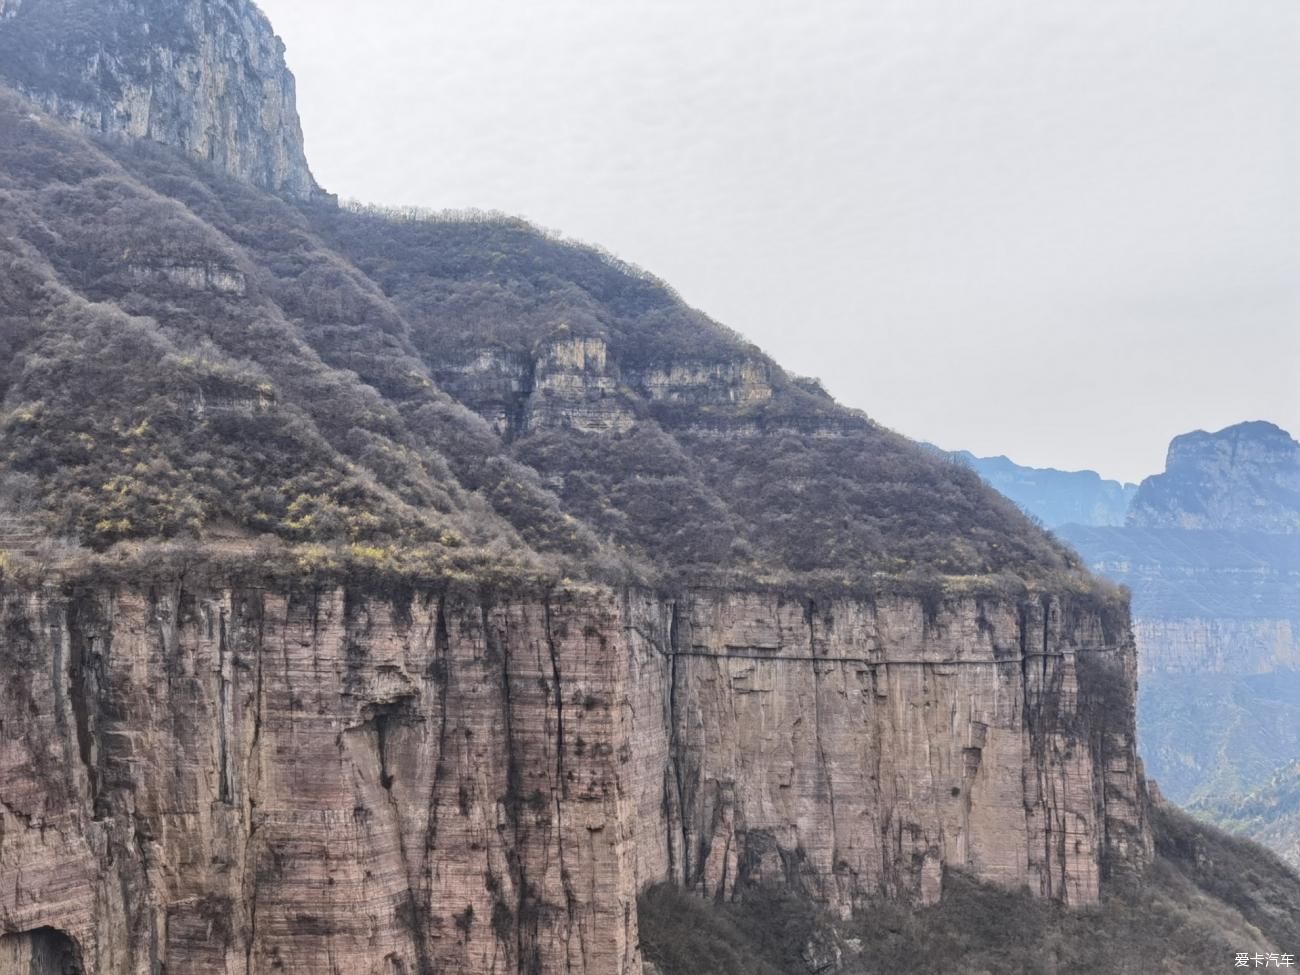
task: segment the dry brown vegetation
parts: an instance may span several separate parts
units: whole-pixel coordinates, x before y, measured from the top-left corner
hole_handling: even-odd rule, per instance
[[[859,589],[888,574],[1086,582],[1073,557],[960,465],[946,463],[792,378],[732,332],[685,306],[668,286],[609,255],[506,218],[477,214],[444,217],[340,207],[329,201],[295,206],[152,144],[97,143],[32,113],[18,96],[0,94],[0,322],[0,512],[31,519],[45,532],[101,551],[121,542],[212,539],[217,525],[286,542],[381,552],[419,550],[421,563],[461,572],[485,563],[548,566],[555,575],[672,580],[714,578],[785,584],[813,578]],[[502,438],[476,413],[481,393],[453,367],[491,350],[528,366],[560,326],[567,335],[600,337],[623,384],[616,393],[636,419],[624,433],[596,434],[568,428],[519,429]],[[703,363],[706,369],[748,363],[771,382],[771,398],[753,403],[654,402],[637,393],[631,378],[647,369]]]

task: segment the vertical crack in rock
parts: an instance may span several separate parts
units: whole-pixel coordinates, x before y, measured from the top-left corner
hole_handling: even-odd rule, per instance
[[[230,680],[230,651],[228,643],[228,630],[225,610],[223,606],[219,611],[218,656],[218,671],[217,675],[218,695],[219,801],[225,804],[232,804],[233,798],[229,750],[229,737],[231,721]]]
[[[717,887],[714,893],[714,899],[720,903],[726,899],[728,875],[732,845],[735,834],[734,830],[728,828],[721,861],[722,866]]]
[[[248,925],[245,948],[245,975],[253,975],[258,919],[259,893],[256,841],[261,780],[261,750],[264,701],[265,614],[264,597],[258,594],[255,606],[257,629],[254,700],[253,705],[253,727],[246,764],[246,802],[247,832],[245,838],[243,892],[248,906]],[[250,607],[249,595],[237,593],[232,600],[232,613],[235,598],[239,600],[239,617],[244,620]],[[287,656],[287,627],[281,626],[282,648]]]
[[[445,777],[451,662],[450,633],[447,618],[446,594],[439,596],[434,629],[434,659],[431,666],[431,674],[438,686],[439,704],[439,726],[436,758],[428,802],[429,825],[424,848],[425,864],[420,873],[421,878],[432,878],[432,853],[438,849],[439,835],[440,788]],[[428,949],[428,940],[423,918],[426,912],[418,910],[418,900],[431,900],[432,892],[420,890],[415,877],[411,876],[405,849],[405,841],[401,837],[401,820],[398,816],[399,840],[404,867],[406,871],[412,915],[420,919],[411,932],[420,975],[432,975],[434,968]],[[390,790],[390,799],[396,811],[396,802]],[[417,891],[421,896],[417,901]]]
[[[814,600],[809,600],[805,607],[806,620],[808,625],[809,645],[813,677],[814,709],[814,733],[816,737],[819,771],[825,782],[828,808],[831,824],[831,879],[835,877],[839,866],[838,831],[833,777],[827,757],[823,735],[822,698],[823,686],[821,665],[817,660],[815,625],[816,604]]]
[[[532,398],[536,390],[536,381],[538,362],[535,356],[527,356],[525,370],[521,377],[519,390],[513,394],[510,413],[504,433],[506,442],[512,442],[527,431]]]
[[[680,875],[676,878],[685,888],[691,885],[689,854],[689,839],[686,816],[684,769],[684,757],[681,753],[677,700],[679,685],[678,667],[680,643],[679,603],[675,599],[671,604],[669,627],[670,686],[669,691],[669,754],[676,794],[678,827],[681,834],[681,854]],[[673,838],[669,836],[670,857],[674,846]],[[668,829],[672,829],[671,818]]]
[[[1030,822],[1034,816],[1045,816],[1045,795],[1046,785],[1043,766],[1044,758],[1038,716],[1037,700],[1034,695],[1032,666],[1034,657],[1030,647],[1030,633],[1034,620],[1031,611],[1032,603],[1022,603],[1019,609],[1020,665],[1021,674],[1022,720],[1028,734],[1030,762],[1021,771],[1026,817]],[[1040,871],[1045,890],[1050,890],[1051,883],[1050,872],[1045,863]],[[1029,866],[1033,868],[1032,857]],[[1048,855],[1045,848],[1043,855]]]
[[[1050,634],[1051,610],[1050,597],[1044,596],[1042,601],[1043,623],[1042,643],[1041,652],[1045,655],[1050,652]],[[1044,658],[1044,669],[1045,671],[1046,656]]]
[[[564,891],[568,924],[565,935],[566,971],[573,971],[572,946],[571,942],[576,915],[577,900],[565,859],[564,804],[568,797],[568,786],[565,776],[565,721],[562,678],[558,649],[555,642],[551,602],[549,596],[543,602],[545,638],[550,658],[556,710],[556,779],[558,786],[555,792],[555,834],[562,886]]]
[[[511,673],[512,662],[511,641],[508,633],[498,646],[502,672],[502,698],[506,745],[506,793],[504,805],[511,841],[506,852],[507,862],[516,894],[514,965],[522,975],[540,974],[540,959],[537,947],[538,912],[531,906],[532,894],[522,865],[519,811],[524,798],[513,711],[514,703]],[[485,650],[492,656],[494,645],[488,605],[480,603],[480,608],[484,633]]]
[[[402,717],[394,708],[401,707],[400,703],[379,705],[372,718],[379,769],[379,781],[386,795],[387,803],[392,815],[394,834],[396,838],[398,855],[406,882],[406,888],[401,913],[416,956],[419,975],[433,975],[433,965],[427,951],[426,911],[421,910],[416,895],[416,886],[412,877],[412,866],[398,798],[394,793],[395,776],[389,762],[391,738]],[[441,748],[434,771],[436,780],[442,764]]]
[[[67,622],[59,639],[53,641],[54,650],[52,683],[57,692],[62,689],[73,718],[73,729],[77,753],[88,783],[90,805],[94,819],[101,819],[105,812],[101,807],[96,742],[92,703],[98,699],[99,669],[94,667],[94,636],[87,633],[87,628],[93,628],[97,613],[82,603],[95,597],[74,595],[69,601]],[[67,740],[63,727],[64,708],[59,706],[55,708],[56,725]],[[67,658],[67,681],[64,680],[64,654]]]
[[[451,676],[450,636],[446,610],[446,595],[439,597],[435,623],[433,676],[438,685],[439,705],[439,733],[436,761],[430,795],[429,808],[430,819],[426,852],[438,849],[439,813],[440,805],[438,801],[439,791],[445,776],[449,692]]]

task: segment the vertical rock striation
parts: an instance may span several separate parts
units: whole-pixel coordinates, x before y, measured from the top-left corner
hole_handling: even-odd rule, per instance
[[[249,0],[5,0],[0,5],[0,78],[9,81],[51,114],[102,134],[160,142],[207,161],[224,172],[286,196],[305,200],[319,191],[306,162],[293,78],[284,61],[284,46],[261,11]]]
[[[1126,626],[1065,598],[1013,602],[954,597],[931,605],[909,596],[816,601],[756,593],[695,591],[673,600],[638,591],[588,590],[551,595],[369,594],[349,589],[280,591],[178,582],[144,589],[103,586],[5,591],[0,649],[0,973],[28,972],[34,955],[66,957],[85,973],[267,973],[285,969],[345,973],[640,973],[635,897],[645,886],[668,879],[723,898],[763,880],[793,884],[845,913],[879,894],[932,902],[949,867],[1076,905],[1094,902],[1106,871],[1142,866],[1149,848],[1132,732],[1133,651]]]

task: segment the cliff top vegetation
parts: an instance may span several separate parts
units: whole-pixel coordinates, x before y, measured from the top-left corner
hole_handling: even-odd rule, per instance
[[[398,560],[419,552],[420,572],[551,572],[554,576],[791,581],[817,579],[849,587],[896,575],[1090,583],[1072,555],[964,467],[939,458],[791,376],[737,334],[689,308],[665,284],[611,256],[501,216],[426,214],[287,202],[156,144],[92,139],[34,111],[20,95],[0,94],[0,518],[99,553],[123,543],[268,539]],[[588,415],[615,418],[607,428],[587,422]]]

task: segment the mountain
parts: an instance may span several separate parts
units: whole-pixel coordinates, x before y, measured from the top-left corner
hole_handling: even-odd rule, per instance
[[[1277,770],[1265,785],[1242,797],[1208,798],[1196,803],[1195,810],[1236,833],[1248,836],[1276,850],[1293,868],[1300,868],[1300,759]]]
[[[1097,526],[1124,525],[1130,505],[1138,490],[1137,486],[1104,479],[1094,471],[1064,471],[1048,468],[1034,468],[1018,465],[1005,456],[979,457],[967,451],[949,452],[950,457],[974,470],[989,484],[1050,529],[1069,524]]]
[[[1287,432],[1268,422],[1250,422],[1212,433],[1200,431],[1176,438],[1170,446],[1165,473],[1144,480],[1133,503],[1129,523],[1137,527],[1164,527],[1294,533],[1300,530],[1300,445]]]
[[[664,885],[743,911],[782,891],[825,919],[944,903],[945,895],[1097,911],[1121,889],[1163,897],[1187,924],[1158,932],[1162,950],[1202,970],[1235,940],[1268,951],[1290,942],[1293,877],[1254,846],[1223,846],[1227,866],[1258,855],[1255,889],[1218,875],[1196,851],[1232,841],[1172,824],[1149,800],[1135,744],[1135,654],[1126,600],[975,476],[830,400],[635,267],[505,218],[340,207],[294,162],[301,153],[290,77],[267,23],[249,3],[3,0],[0,33],[7,89],[0,90],[0,916],[0,975],[277,972],[643,975],[642,915],[654,926],[649,892]]]
[[[1279,767],[1300,755],[1300,536],[1206,530],[1066,527],[1059,534],[1082,553],[1093,569],[1131,588],[1140,661],[1139,724],[1143,755],[1149,771],[1169,797],[1179,802],[1221,799],[1254,791]]]
[[[1297,445],[1287,432],[1267,423],[1247,423],[1215,434],[1195,433],[1177,438],[1171,446],[1167,471],[1143,482],[1126,529],[1065,526],[1057,533],[1081,553],[1092,569],[1132,589],[1140,665],[1139,726],[1146,766],[1168,796],[1220,821],[1229,822],[1285,855],[1294,855],[1296,824],[1282,801],[1270,797],[1271,781],[1300,756],[1300,536],[1293,530],[1300,512],[1296,494]],[[1253,810],[1234,819],[1234,809]]]

